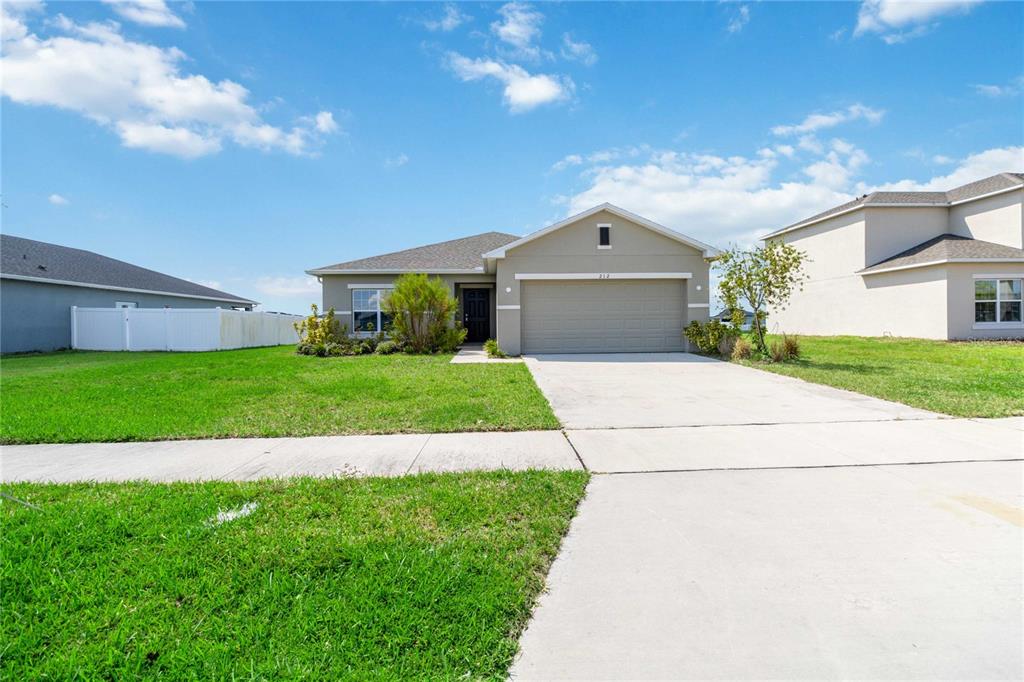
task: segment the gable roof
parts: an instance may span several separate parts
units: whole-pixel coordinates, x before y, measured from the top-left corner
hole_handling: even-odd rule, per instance
[[[548,226],[507,244],[483,254],[485,258],[504,258],[508,250],[529,242],[600,212],[606,211],[626,220],[633,222],[671,239],[675,240],[702,251],[705,258],[714,256],[720,253],[718,249],[616,206],[606,202],[580,213]]]
[[[944,192],[938,191],[879,191],[861,196],[763,236],[761,239],[766,239],[819,222],[827,218],[853,211],[866,206],[895,207],[924,207],[935,206],[946,207],[992,195],[1024,187],[1024,174],[1007,172],[988,177]]]
[[[380,272],[385,273],[405,272],[450,273],[484,272],[483,253],[517,240],[517,235],[491,231],[471,236],[356,260],[344,262],[313,269],[306,271],[312,275]]]
[[[900,270],[953,262],[1024,262],[1024,250],[1006,245],[973,239],[953,234],[942,234],[859,271],[861,275]]]
[[[139,293],[155,293],[251,305],[257,302],[88,251],[4,234],[0,236],[0,274],[3,278],[128,291]]]

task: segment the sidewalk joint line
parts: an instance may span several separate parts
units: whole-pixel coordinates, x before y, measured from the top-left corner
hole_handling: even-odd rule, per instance
[[[809,426],[819,424],[850,424],[918,421],[933,422],[961,419],[968,421],[974,421],[970,418],[946,417],[937,418],[931,417],[891,418],[885,419],[835,420],[812,421],[776,422],[755,422],[712,424],[649,425],[639,426],[622,426],[562,427],[566,431],[642,430],[674,429],[681,428],[741,427],[758,426]]]
[[[864,467],[915,466],[943,464],[1013,462],[1024,462],[1024,458],[1002,458],[998,459],[967,459],[924,461],[834,464],[748,467],[719,467],[672,469],[617,471],[607,472],[593,471],[594,474],[610,476],[677,473],[693,473],[711,471],[748,471],[771,470],[822,469]]]
[[[427,436],[423,443],[417,452],[407,469],[405,473],[407,475],[411,472],[413,467],[429,441],[433,436],[435,434],[426,434]]]
[[[589,471],[589,469],[576,448],[565,429],[561,429],[561,433],[572,450],[582,467],[584,471]]]

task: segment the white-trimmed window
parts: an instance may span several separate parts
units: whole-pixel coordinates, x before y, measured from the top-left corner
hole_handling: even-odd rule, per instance
[[[598,229],[598,249],[611,249],[611,224],[605,223],[600,223],[597,225]]]
[[[1014,278],[987,279],[978,278],[974,280],[975,292],[975,325],[995,325],[1008,324],[1021,325],[1022,319],[1022,280]]]
[[[115,301],[115,308],[137,308],[137,302],[119,301]]]
[[[390,289],[352,289],[352,297],[353,331],[357,333],[378,333],[390,325],[391,317],[382,309],[385,296],[389,293]]]

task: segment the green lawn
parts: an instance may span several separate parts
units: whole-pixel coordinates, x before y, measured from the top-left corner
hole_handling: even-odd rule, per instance
[[[962,417],[1000,417],[1024,415],[1024,342],[950,342],[892,338],[839,337],[799,337],[803,358],[799,362],[782,364],[744,363],[769,371],[902,403],[929,410]]]
[[[395,355],[324,358],[296,355],[292,346],[203,353],[124,353],[70,352],[33,356],[13,356],[0,359],[0,441],[7,443],[72,442],[409,432],[551,429],[560,425],[523,364],[449,364],[450,355],[426,356]]]
[[[1,679],[71,679],[502,679],[517,648],[517,639],[586,485],[585,472],[437,474],[389,479],[298,479],[247,483],[7,485],[3,492],[36,505],[38,510],[4,499],[0,505],[0,592],[3,596]],[[222,510],[237,509],[247,502],[258,505],[251,514],[216,526],[208,521]]]

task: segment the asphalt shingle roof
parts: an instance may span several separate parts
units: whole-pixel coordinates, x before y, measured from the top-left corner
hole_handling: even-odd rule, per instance
[[[498,232],[487,232],[467,237],[331,265],[309,271],[313,273],[334,270],[403,271],[426,271],[483,269],[482,254],[517,240],[519,236]]]
[[[0,272],[4,275],[24,276],[87,284],[135,289],[235,301],[248,304],[257,303],[248,299],[88,251],[9,235],[0,235]]]
[[[858,197],[850,201],[794,223],[772,233],[773,234],[807,223],[811,223],[859,206],[905,204],[911,205],[924,204],[939,206],[946,206],[953,202],[963,201],[1015,186],[1024,186],[1024,173],[1001,173],[996,175],[943,192],[939,191],[878,191]]]
[[[953,234],[943,234],[904,251],[864,269],[860,270],[860,274],[869,274],[873,272],[946,260],[982,260],[1008,258],[1006,259],[1024,259],[1024,250],[1006,245],[973,239]]]

